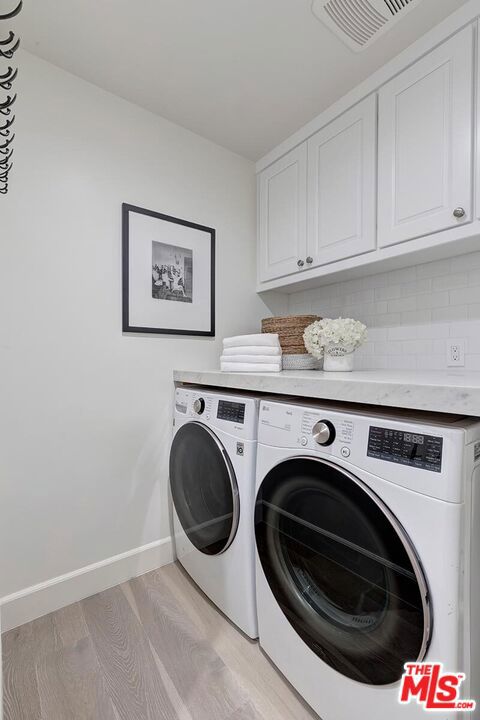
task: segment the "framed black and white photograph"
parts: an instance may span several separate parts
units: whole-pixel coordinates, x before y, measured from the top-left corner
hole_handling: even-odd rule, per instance
[[[123,240],[123,332],[215,336],[215,230],[195,223],[124,203],[122,207],[123,217],[122,228]]]

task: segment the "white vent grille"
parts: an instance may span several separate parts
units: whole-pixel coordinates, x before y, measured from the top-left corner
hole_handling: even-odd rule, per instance
[[[369,46],[378,37],[389,29],[421,0],[312,0],[312,13],[324,23],[353,50],[359,51]]]
[[[395,15],[410,4],[411,0],[384,0],[385,4],[393,15]]]

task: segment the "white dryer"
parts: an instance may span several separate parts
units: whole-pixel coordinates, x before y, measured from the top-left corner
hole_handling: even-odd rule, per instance
[[[259,633],[261,647],[323,720],[409,720],[429,716],[420,704],[399,705],[398,698],[404,663],[411,661],[442,661],[447,671],[467,673],[461,697],[480,701],[480,424],[476,420],[399,412],[394,414],[337,406],[260,401],[257,462],[255,531]]]
[[[258,637],[256,615],[254,530],[253,526],[258,400],[249,396],[214,392],[207,390],[178,387],[175,392],[174,431],[170,454],[170,486],[173,503],[173,526],[175,547],[177,558],[195,582],[232,622],[251,638]]]

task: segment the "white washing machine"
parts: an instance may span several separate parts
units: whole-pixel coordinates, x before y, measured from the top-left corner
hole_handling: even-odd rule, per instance
[[[399,683],[406,661],[442,661],[447,671],[467,673],[461,689],[462,698],[480,700],[480,427],[478,420],[422,414],[386,412],[327,405],[305,405],[262,400],[260,404],[257,459],[255,532],[256,538],[257,599],[260,645],[322,720],[407,720],[429,717],[421,704],[399,705]],[[440,719],[473,717],[468,713],[447,712]]]
[[[173,503],[173,523],[175,547],[177,558],[195,582],[229,619],[251,638],[258,637],[257,626],[255,590],[255,558],[253,516],[258,414],[258,399],[238,394],[218,393],[207,390],[178,387],[175,392],[174,433],[170,454],[170,486]]]

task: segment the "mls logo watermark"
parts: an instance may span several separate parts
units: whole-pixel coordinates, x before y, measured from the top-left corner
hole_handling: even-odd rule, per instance
[[[423,705],[425,710],[461,711],[472,712],[475,708],[477,703],[473,700],[461,699],[460,694],[461,685],[465,679],[465,674],[444,672],[442,663],[406,663],[404,667],[405,671],[402,677],[400,688],[399,703],[406,704],[415,701],[419,704]]]

